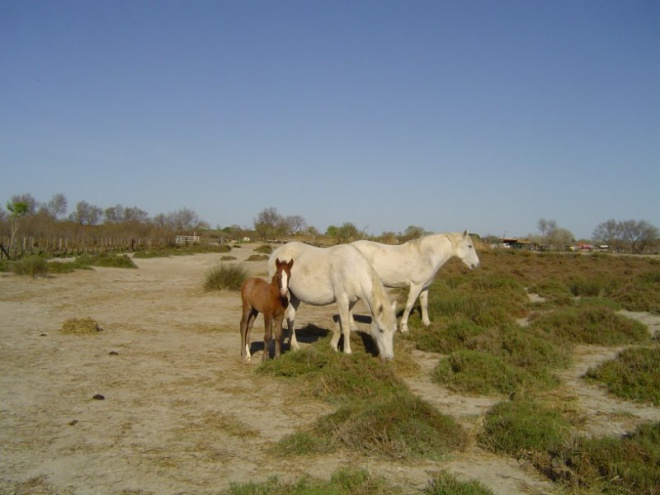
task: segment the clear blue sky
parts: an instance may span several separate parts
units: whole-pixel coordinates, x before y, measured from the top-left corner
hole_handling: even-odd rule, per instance
[[[322,232],[329,226],[350,222],[372,234],[403,231],[412,224],[435,232],[467,230],[484,235],[524,235],[537,232],[538,219],[546,218],[586,239],[605,220],[645,220],[660,228],[660,2],[655,0],[479,1],[302,0],[292,1],[0,0],[0,200],[3,206],[12,195],[30,193],[41,203],[63,192],[72,211],[80,200],[104,208],[119,204],[138,207],[153,215],[189,208],[214,227],[236,224],[250,228],[260,211],[273,206],[282,216],[299,215]]]

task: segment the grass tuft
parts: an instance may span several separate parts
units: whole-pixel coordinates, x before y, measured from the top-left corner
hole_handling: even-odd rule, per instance
[[[204,291],[235,290],[240,290],[241,286],[247,277],[247,272],[241,264],[230,264],[220,263],[208,271],[205,277],[204,286]]]
[[[478,438],[479,443],[493,452],[517,456],[529,451],[544,452],[555,452],[561,449],[568,437],[570,426],[559,411],[549,408],[538,402],[527,399],[499,402],[487,414],[484,421],[484,429]]]
[[[612,394],[624,399],[653,404],[655,406],[660,406],[660,346],[651,348],[635,348],[627,349],[618,354],[616,358],[606,362],[595,368],[588,369],[585,378],[604,383]]]
[[[97,321],[91,318],[88,317],[84,318],[66,320],[63,324],[61,331],[62,333],[72,335],[93,335],[98,333],[102,330]]]
[[[17,261],[9,262],[9,269],[14,273],[18,275],[35,277],[40,276],[47,276],[49,272],[49,266],[47,262],[43,257],[37,256],[27,256]]]

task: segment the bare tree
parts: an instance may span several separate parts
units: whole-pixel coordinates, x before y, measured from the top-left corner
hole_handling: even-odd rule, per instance
[[[124,207],[120,204],[115,205],[115,206],[107,208],[103,213],[104,217],[104,223],[109,224],[118,224],[122,222],[124,214]]]
[[[254,221],[254,228],[258,236],[262,239],[274,238],[282,235],[286,235],[287,228],[285,219],[278,213],[276,208],[271,207],[261,211]]]
[[[90,226],[97,225],[102,217],[103,211],[99,207],[91,205],[84,201],[76,203],[76,210],[69,216],[70,220],[80,225],[86,225]]]
[[[166,225],[173,230],[180,232],[188,232],[200,229],[204,229],[208,228],[208,224],[200,219],[196,213],[186,208],[181,208],[183,209],[171,213],[166,216]]]
[[[656,227],[645,221],[640,221],[628,220],[620,223],[620,233],[623,241],[629,243],[631,249],[633,253],[642,253],[646,247],[656,241],[658,237],[658,230]]]
[[[10,254],[14,246],[15,240],[22,221],[24,217],[30,214],[30,203],[19,201],[11,201],[6,204],[7,209],[10,213],[10,233],[9,250]]]
[[[294,235],[304,231],[307,227],[307,223],[303,217],[298,215],[288,216],[285,219],[285,223],[289,232]]]
[[[613,219],[611,219],[598,225],[595,229],[592,235],[593,240],[597,242],[603,243],[611,246],[619,239],[620,235],[620,226],[618,222]]]
[[[541,234],[543,244],[550,244],[550,238],[553,232],[557,228],[557,224],[555,220],[546,220],[545,218],[541,218],[538,222],[538,228]]]

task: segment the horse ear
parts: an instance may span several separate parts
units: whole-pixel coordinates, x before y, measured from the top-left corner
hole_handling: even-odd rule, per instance
[[[295,260],[291,259],[288,264],[289,269],[291,269],[294,263],[294,261]]]
[[[464,232],[463,237],[466,238],[467,238],[469,234],[468,235],[468,231],[467,228]]]
[[[276,267],[278,267],[282,264],[279,259],[280,258],[276,258],[275,264],[276,262]]]

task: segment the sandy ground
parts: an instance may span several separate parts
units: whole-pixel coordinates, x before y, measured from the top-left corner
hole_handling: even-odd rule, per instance
[[[338,467],[362,467],[403,487],[406,493],[418,493],[438,469],[448,469],[466,478],[477,478],[497,494],[550,493],[556,487],[514,459],[495,456],[473,447],[442,462],[393,463],[346,454],[295,459],[272,458],[266,451],[271,444],[332,410],[326,404],[290,395],[283,382],[253,373],[262,354],[257,351],[251,364],[240,364],[240,296],[234,292],[206,293],[202,288],[205,274],[221,260],[218,254],[136,260],[137,270],[101,268],[36,279],[0,273],[0,494],[54,494],[135,495],[216,494],[233,482],[262,481],[275,474],[288,481],[306,474],[327,479]],[[562,392],[584,419],[584,434],[620,433],[645,420],[660,421],[660,409],[627,403],[608,396],[601,388],[584,384],[579,377],[591,366],[614,356],[619,349],[586,347],[578,349],[575,367],[562,375],[567,384]],[[422,370],[419,376],[406,379],[413,391],[475,432],[484,413],[499,398],[469,397],[454,394],[430,381],[429,373],[439,356],[416,351]],[[297,327],[311,323],[331,330],[334,307],[316,308],[303,305],[298,315]],[[90,336],[62,334],[61,329],[66,319],[88,317],[98,320],[102,331]],[[644,321],[654,333],[660,326],[660,318],[642,314],[629,314]],[[252,275],[266,276],[266,262],[245,262]],[[246,246],[231,252],[241,262],[253,253],[253,246]],[[254,342],[262,338],[263,320],[259,316],[252,337]]]

